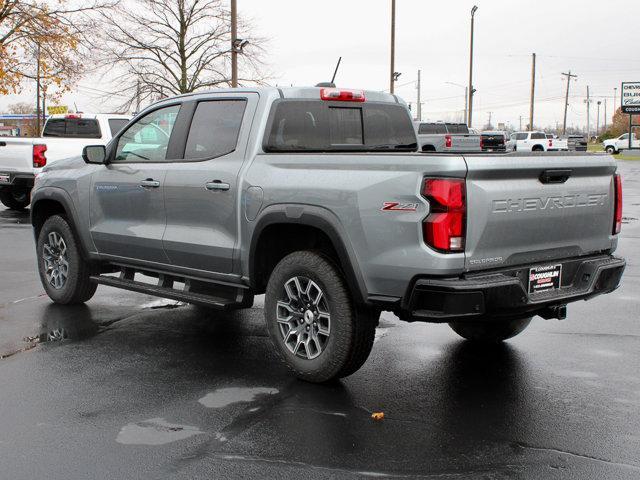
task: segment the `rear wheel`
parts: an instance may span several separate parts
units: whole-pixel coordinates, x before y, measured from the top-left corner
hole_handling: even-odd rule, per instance
[[[375,317],[372,312],[357,312],[341,272],[329,259],[318,253],[309,251],[300,251],[288,255],[277,264],[269,278],[265,299],[265,318],[271,339],[278,353],[285,363],[299,378],[312,382],[323,382],[350,375],[359,369],[366,360],[371,350],[375,333]]]
[[[533,152],[539,152],[544,151],[544,148],[540,145],[534,145],[532,149]]]
[[[470,341],[486,343],[497,343],[515,336],[519,334],[527,328],[531,321],[531,316],[530,318],[474,322],[452,322],[448,324],[458,335]]]
[[[22,210],[30,204],[30,197],[28,187],[12,186],[0,189],[0,201],[7,207],[14,210]]]
[[[66,218],[59,215],[54,215],[47,219],[39,232],[37,244],[37,255],[40,278],[47,294],[55,303],[64,304],[73,304],[84,303],[93,296],[98,285],[90,280],[92,270],[90,264],[82,257],[79,245]]]

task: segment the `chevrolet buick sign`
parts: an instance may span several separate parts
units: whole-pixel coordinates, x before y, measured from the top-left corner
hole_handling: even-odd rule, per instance
[[[640,113],[640,82],[623,82],[622,87],[621,108],[623,113]]]

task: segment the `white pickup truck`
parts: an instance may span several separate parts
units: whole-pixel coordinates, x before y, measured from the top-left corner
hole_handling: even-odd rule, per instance
[[[506,144],[506,151],[537,152],[558,151],[569,151],[567,139],[550,138],[545,132],[537,131],[524,131],[522,132],[516,132],[512,134]]]
[[[10,209],[21,210],[30,204],[30,192],[34,182],[35,175],[45,166],[62,159],[79,155],[85,146],[96,144],[106,145],[111,139],[129,120],[130,116],[115,114],[83,114],[52,115],[47,119],[41,137],[0,137],[0,201]]]
[[[606,140],[603,142],[603,146],[607,153],[613,154],[617,154],[624,150],[629,148],[629,135],[630,134],[626,133],[618,137]],[[634,133],[632,137],[632,148],[640,148],[640,140],[638,140],[635,133]]]

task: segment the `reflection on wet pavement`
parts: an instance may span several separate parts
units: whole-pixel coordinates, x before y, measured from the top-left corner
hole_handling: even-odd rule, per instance
[[[222,408],[234,403],[245,402],[250,402],[260,395],[270,395],[277,394],[278,390],[274,388],[258,387],[251,388],[251,387],[233,387],[229,388],[223,388],[210,393],[209,393],[198,401],[207,408]]]
[[[161,418],[153,418],[148,420],[136,423],[131,423],[124,426],[120,431],[116,439],[117,442],[123,444],[146,445],[161,445],[185,439],[203,433],[196,427],[169,423],[165,420]]]

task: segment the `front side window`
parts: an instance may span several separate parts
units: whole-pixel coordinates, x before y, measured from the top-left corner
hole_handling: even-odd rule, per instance
[[[628,134],[624,134],[618,138],[620,139],[618,140],[628,140],[629,136]]]
[[[192,120],[187,140],[184,159],[201,159],[212,158],[228,154],[235,150],[246,104],[246,99],[226,100],[204,101],[198,104]]]
[[[180,108],[179,104],[156,110],[144,116],[129,127],[118,140],[114,161],[121,162],[137,162],[144,161],[157,162],[165,160],[170,137]]]
[[[516,136],[516,140],[526,140],[528,138],[528,134],[526,133],[517,133]]]

